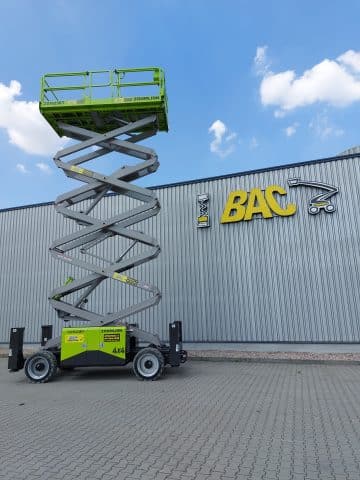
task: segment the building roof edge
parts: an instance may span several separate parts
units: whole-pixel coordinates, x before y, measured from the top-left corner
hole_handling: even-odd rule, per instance
[[[218,180],[236,177],[244,176],[289,168],[292,168],[309,165],[325,163],[333,161],[344,160],[352,158],[360,158],[360,151],[359,153],[345,154],[313,160],[301,162],[287,164],[245,171],[238,172],[216,176],[177,182],[147,187],[146,188],[153,190],[158,189],[162,189],[179,186],[201,183]],[[45,202],[5,208],[6,209],[0,209],[0,213],[22,209],[53,205],[53,201]],[[111,195],[116,195],[112,193]]]

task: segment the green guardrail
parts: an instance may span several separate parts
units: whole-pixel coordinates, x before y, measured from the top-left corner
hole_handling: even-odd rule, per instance
[[[118,123],[114,119],[114,114],[119,118],[125,121],[134,121],[151,114],[157,114],[158,130],[168,131],[167,108],[167,101],[164,72],[161,68],[155,67],[137,68],[45,74],[41,80],[41,88],[39,108],[42,114],[59,135],[63,134],[58,124],[62,122],[100,132],[105,132],[117,127]]]

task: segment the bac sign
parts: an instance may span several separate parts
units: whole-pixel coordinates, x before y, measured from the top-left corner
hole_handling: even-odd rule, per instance
[[[287,193],[283,187],[276,185],[271,185],[263,191],[261,189],[257,188],[252,189],[249,193],[243,190],[234,191],[230,193],[221,218],[221,223],[238,222],[244,220],[252,220],[254,214],[261,214],[263,218],[272,218],[274,215],[279,216],[287,217],[295,214],[297,208],[295,204],[291,203],[288,204],[284,207],[279,204],[275,195],[286,195]]]

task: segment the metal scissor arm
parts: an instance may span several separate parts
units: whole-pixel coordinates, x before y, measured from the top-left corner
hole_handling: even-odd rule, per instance
[[[59,127],[68,136],[80,142],[58,152],[54,159],[57,166],[62,169],[67,176],[83,182],[84,185],[59,196],[55,202],[55,209],[65,217],[77,223],[82,228],[53,242],[50,248],[51,255],[88,272],[84,277],[68,282],[50,292],[50,302],[57,312],[59,317],[66,321],[87,321],[91,326],[120,324],[126,317],[140,312],[158,303],[161,297],[160,291],[156,286],[128,276],[125,272],[154,258],[159,254],[160,248],[156,239],[134,228],[136,224],[158,214],[160,207],[154,191],[129,183],[156,171],[159,165],[155,151],[136,143],[157,133],[156,114],[123,125],[109,132],[100,134],[77,126],[59,123]],[[149,297],[129,306],[123,307],[119,311],[102,313],[85,308],[88,298],[104,280],[121,283],[145,291]],[[122,165],[109,175],[87,168],[83,168],[84,164],[112,152],[124,154],[138,160],[136,165]],[[99,217],[96,208],[109,191],[128,198],[133,206],[126,211],[104,218]],[[114,258],[105,258],[97,251],[105,241],[114,241],[121,239],[117,246]],[[145,129],[143,133],[133,133]]]

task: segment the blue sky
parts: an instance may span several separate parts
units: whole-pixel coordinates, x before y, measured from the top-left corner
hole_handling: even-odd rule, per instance
[[[157,150],[161,165],[157,173],[143,180],[146,185],[156,185],[315,159],[335,155],[359,143],[360,55],[358,20],[360,16],[360,2],[356,0],[279,1],[185,0],[108,0],[101,2],[77,0],[12,0],[0,2],[2,53],[0,63],[0,142],[1,174],[0,209],[51,200],[71,187],[69,180],[53,166],[52,156],[61,143],[41,121],[37,109],[40,78],[44,73],[89,70],[123,67],[161,66],[165,69],[169,104],[170,133],[161,133],[147,143]],[[116,155],[111,161],[116,169]]]

